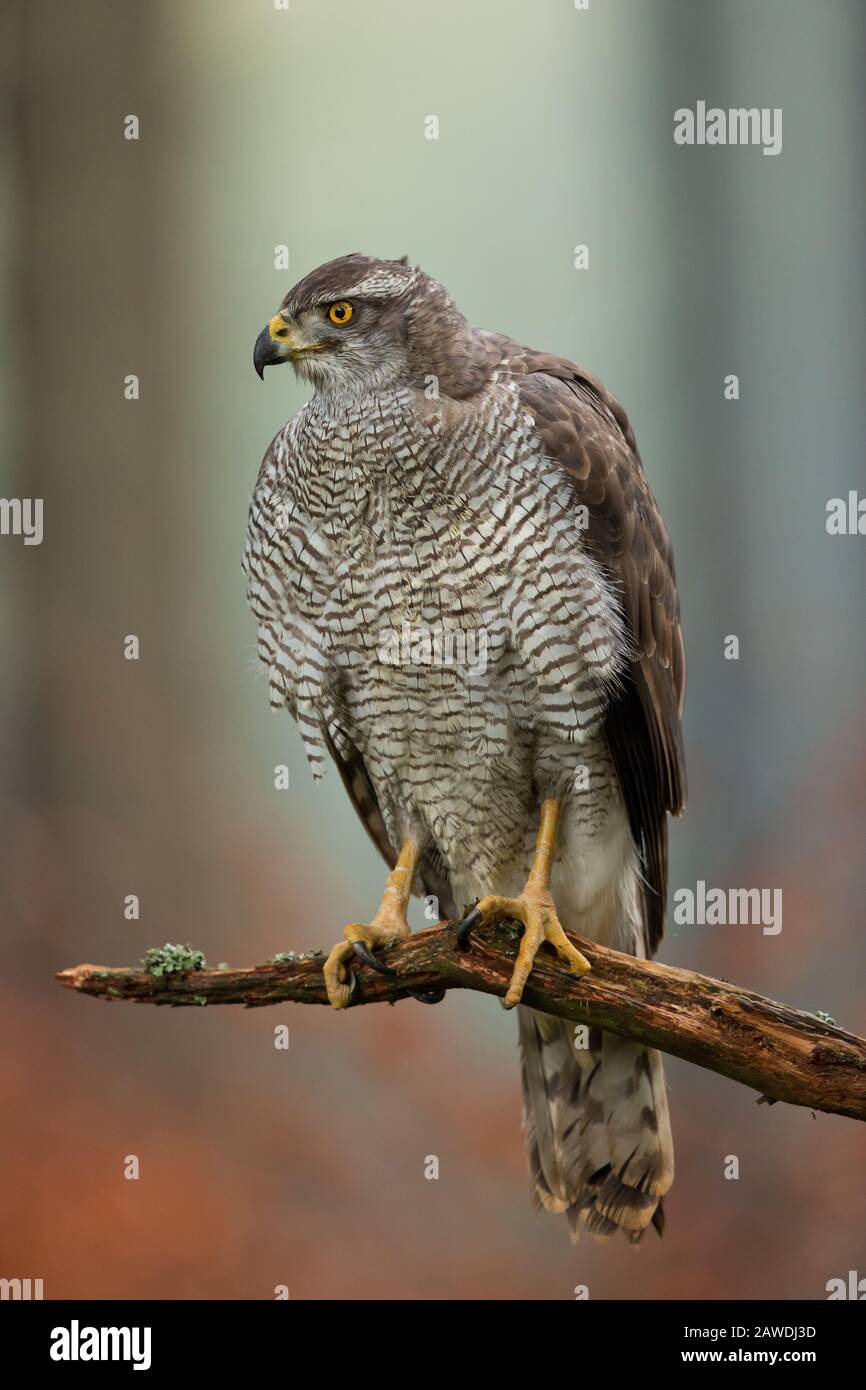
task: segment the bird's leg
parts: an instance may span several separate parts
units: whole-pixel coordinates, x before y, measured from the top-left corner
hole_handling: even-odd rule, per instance
[[[537,951],[544,941],[550,942],[573,974],[582,975],[591,969],[589,962],[569,941],[558,918],[549,886],[561,806],[556,798],[543,801],[534,856],[528,879],[520,896],[516,899],[490,895],[482,898],[458,928],[458,946],[464,949],[472,927],[500,918],[515,918],[524,924],[524,930],[511,980],[503,1002],[505,1008],[512,1008],[520,1002],[524,986],[530,974]]]
[[[371,954],[374,949],[396,938],[401,938],[410,934],[406,913],[411,894],[412,884],[420,853],[417,843],[409,837],[404,842],[394,868],[389,875],[380,908],[369,924],[353,923],[344,929],[344,941],[340,942],[331,950],[323,969],[329,1001],[334,1008],[345,1008],[350,1001],[355,985],[354,976],[348,971],[346,962],[354,954],[382,973],[394,974],[390,967],[384,966]]]

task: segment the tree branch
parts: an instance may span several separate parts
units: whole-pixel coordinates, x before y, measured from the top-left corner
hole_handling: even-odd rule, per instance
[[[591,963],[591,973],[578,979],[563,972],[544,948],[523,993],[526,1005],[580,1024],[607,1029],[726,1076],[760,1092],[762,1098],[866,1120],[866,1041],[816,1016],[787,1007],[726,982],[655,962],[648,962],[572,937]],[[156,975],[147,971],[82,965],[59,972],[56,977],[66,988],[108,999],[167,1005],[243,1004],[249,1008],[288,1002],[327,1004],[319,952],[243,969],[197,969]],[[519,931],[512,925],[500,924],[472,932],[469,953],[457,953],[455,924],[442,922],[393,945],[379,956],[396,974],[385,976],[360,963],[355,966],[358,985],[351,1005],[399,1001],[414,993],[462,988],[503,996],[510,981]]]

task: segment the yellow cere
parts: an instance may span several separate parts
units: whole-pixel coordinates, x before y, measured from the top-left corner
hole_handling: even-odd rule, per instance
[[[278,314],[269,320],[268,327],[269,334],[272,339],[283,340],[288,339],[290,330],[289,326],[281,315]]]

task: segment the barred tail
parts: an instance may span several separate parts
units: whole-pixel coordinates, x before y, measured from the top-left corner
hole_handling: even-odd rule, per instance
[[[673,1148],[662,1064],[659,1052],[593,1027],[588,1030],[587,1047],[577,1045],[584,1040],[579,1026],[522,1006],[518,1010],[522,1066],[524,1126],[533,1192],[537,1205],[567,1214],[574,1241],[581,1221],[593,1236],[603,1241],[620,1228],[632,1243],[638,1242],[651,1222],[661,1235],[664,1223],[662,1198],[671,1186],[674,1172]]]

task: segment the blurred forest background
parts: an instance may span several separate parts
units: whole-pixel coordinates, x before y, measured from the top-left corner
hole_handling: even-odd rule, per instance
[[[686,723],[691,789],[688,817],[673,827],[671,884],[783,888],[782,934],[747,926],[670,928],[663,959],[726,977],[866,1032],[864,538],[827,536],[826,500],[864,491],[864,7],[855,0],[594,0],[586,13],[567,0],[292,0],[287,12],[267,0],[26,0],[3,10],[2,260],[9,311],[2,321],[3,496],[45,498],[44,544],[0,537],[3,1044],[0,1053],[0,1276],[44,1278],[46,1297],[266,1298],[282,1283],[294,1298],[564,1298],[585,1282],[592,1297],[824,1298],[827,1279],[866,1268],[866,1130],[847,1120],[757,1104],[752,1092],[674,1060],[667,1067],[678,1167],[664,1240],[570,1247],[563,1219],[531,1213],[520,1130],[515,1022],[487,998],[451,995],[438,1008],[160,1011],[101,1005],[60,991],[51,974],[76,962],[134,963],[150,945],[189,940],[213,962],[252,964],[282,950],[325,947],[378,903],[384,874],[333,773],[314,788],[291,720],[269,713],[240,567],[247,504],[265,446],[306,396],[289,371],[253,375],[252,342],[291,284],[318,263],[349,250],[411,258],[446,283],[470,320],[572,358],[599,374],[625,403],[676,547],[690,667]],[[675,147],[672,112],[696,104],[784,108],[784,149]],[[291,790],[274,790],[274,765],[290,764]],[[140,375],[141,400],[124,400],[126,374]],[[289,1023],[290,1050],[274,1050],[276,1024]],[[726,374],[739,374],[740,400],[723,399]],[[589,271],[572,268],[576,244],[590,247]],[[123,139],[126,115],[140,116],[140,140]],[[142,642],[139,662],[122,657],[128,633]],[[123,917],[128,893],[140,895],[140,921]],[[140,1156],[140,1181],[122,1176],[128,1154]],[[727,635],[740,636],[740,660],[723,659]],[[274,269],[278,244],[290,247],[290,271]],[[427,115],[440,117],[440,140],[424,139]],[[425,1156],[439,1157],[439,1181],[424,1179]],[[740,1180],[724,1179],[726,1156],[739,1157]]]

